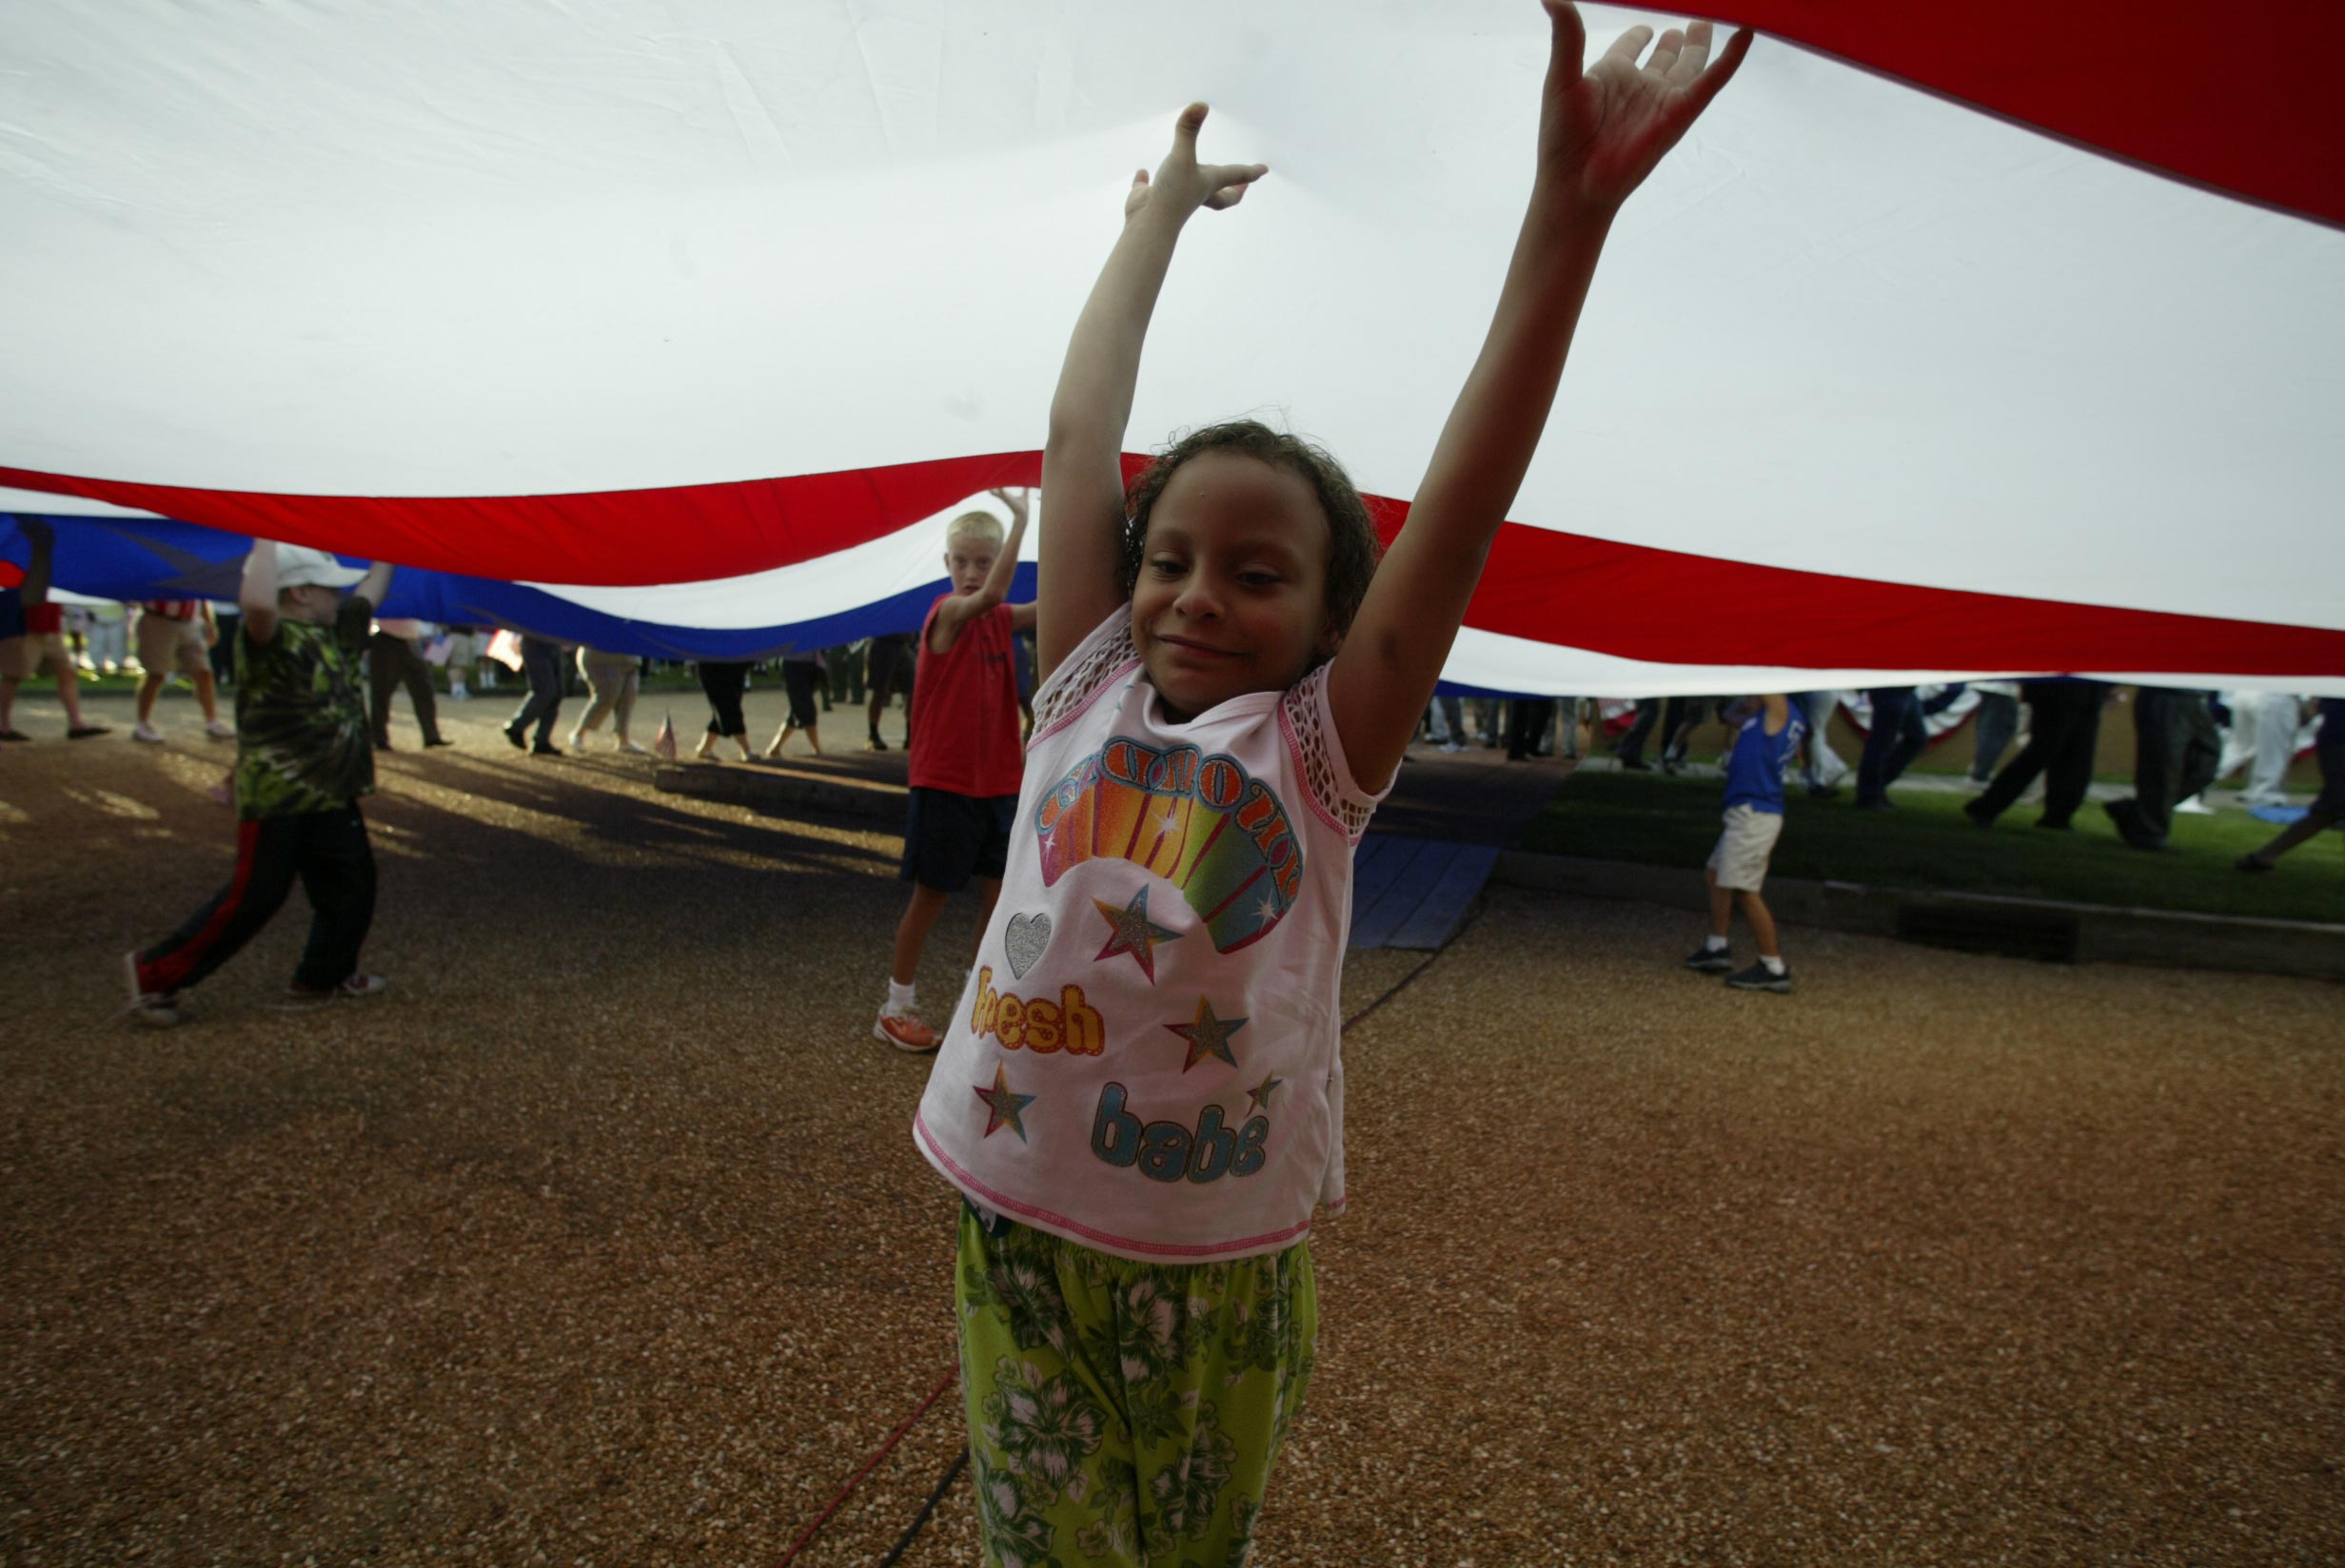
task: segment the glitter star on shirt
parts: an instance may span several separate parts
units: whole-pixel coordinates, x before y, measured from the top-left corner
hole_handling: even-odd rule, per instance
[[[1246,1017],[1225,1020],[1216,1017],[1208,1000],[1200,997],[1196,1017],[1191,1024],[1163,1026],[1188,1042],[1188,1054],[1183,1069],[1184,1073],[1207,1056],[1214,1057],[1234,1068],[1236,1064],[1229,1044],[1229,1039],[1248,1023]]]
[[[1153,985],[1154,978],[1153,944],[1176,940],[1183,934],[1156,925],[1148,917],[1148,888],[1144,885],[1128,905],[1120,909],[1099,898],[1092,901],[1112,928],[1109,939],[1095,957],[1100,961],[1124,953],[1131,954]]]
[[[1271,1096],[1278,1088],[1283,1087],[1283,1080],[1267,1075],[1262,1083],[1247,1090],[1250,1100],[1249,1116],[1267,1110]]]
[[[1006,1070],[997,1065],[993,1088],[973,1086],[975,1094],[988,1106],[988,1122],[983,1136],[989,1138],[995,1131],[1005,1127],[1016,1133],[1022,1143],[1027,1141],[1020,1115],[1024,1107],[1035,1100],[1037,1096],[1012,1092],[1006,1084]]]

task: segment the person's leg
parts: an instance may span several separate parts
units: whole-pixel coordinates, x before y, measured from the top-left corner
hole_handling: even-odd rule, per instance
[[[220,610],[215,617],[216,637],[207,649],[207,659],[217,687],[228,687],[233,685],[233,652],[236,635],[241,624],[241,616],[233,612]]]
[[[104,733],[107,727],[89,723],[83,715],[78,689],[78,675],[74,661],[65,649],[62,637],[52,636],[48,642],[49,665],[55,675],[58,697],[67,716],[69,737]]]
[[[443,739],[437,723],[436,695],[431,678],[430,667],[418,651],[412,637],[395,637],[397,670],[400,681],[407,693],[425,745],[438,745]]]
[[[613,724],[616,740],[623,751],[634,747],[630,733],[632,714],[640,685],[640,676],[639,664],[630,659],[619,682],[613,709]]]
[[[2203,693],[2184,693],[2178,713],[2180,744],[2177,763],[2178,777],[2175,786],[2177,801],[2194,799],[2214,783],[2220,762],[2222,749],[2221,736]]]
[[[391,745],[387,728],[393,691],[398,683],[399,672],[391,646],[398,640],[386,633],[376,632],[368,638],[365,660],[369,696],[369,724],[375,746],[380,749],[388,749]]]
[[[226,963],[266,924],[286,898],[299,871],[302,837],[299,818],[272,818],[238,823],[236,861],[229,882],[168,937],[137,952],[133,960],[141,990],[157,995],[168,995],[192,988]]]
[[[2296,735],[2300,718],[2298,700],[2293,694],[2264,693],[2256,704],[2254,756],[2241,802],[2251,806],[2279,804],[2285,797],[2285,778],[2295,757]]]
[[[1118,1564],[1232,1563],[1247,1557],[1277,1456],[1307,1394],[1315,1360],[1317,1301],[1308,1244],[1224,1264],[1144,1264],[1102,1254],[1010,1222],[992,1227],[964,1208],[956,1281],[956,1310],[981,1548],[987,1561],[1099,1561]]]
[[[916,975],[929,935],[950,897],[978,876],[997,882],[1004,871],[1008,832],[1015,814],[1015,797],[975,798],[916,786],[908,792],[905,840],[898,878],[912,889],[893,944],[889,988],[874,1032],[902,1050],[934,1050],[940,1037],[917,1014]]]
[[[135,640],[142,675],[134,698],[134,737],[145,742],[162,738],[152,728],[151,719],[156,701],[176,663],[177,625],[159,615],[140,611],[135,623]],[[66,663],[78,666],[78,661],[69,657]]]
[[[2219,698],[2229,717],[2221,721],[2222,752],[2217,766],[2217,782],[2230,778],[2255,756],[2256,715],[2263,694],[2253,689],[2232,689],[2220,692]]]
[[[166,672],[160,665],[144,669],[135,696],[135,723],[142,729],[150,728],[152,712],[166,680]]]
[[[634,664],[631,659],[623,665],[590,657],[588,651],[581,647],[577,656],[577,666],[587,683],[589,698],[587,707],[571,733],[570,740],[573,747],[583,746],[584,735],[597,732],[607,715],[614,715],[625,680],[633,676]],[[624,722],[615,723],[615,730],[624,738]]]
[[[1696,697],[1671,697],[1668,702],[1664,726],[1665,736],[1663,760],[1665,766],[1682,766],[1687,761],[1691,736],[1704,720],[1708,707],[1706,699]]]
[[[1884,765],[1883,788],[1895,783],[1928,746],[1929,733],[1917,693],[1906,688],[1897,715],[1890,750]]]
[[[886,750],[886,745],[879,732],[879,720],[893,693],[896,676],[896,656],[897,642],[895,638],[875,637],[869,644],[866,653],[866,676],[868,688],[867,714],[868,747],[875,750]]]
[[[2260,848],[2235,863],[2241,871],[2270,871],[2275,860],[2345,818],[2345,744],[2333,742],[2316,747],[2315,755],[2323,786],[2306,814]]]
[[[562,699],[562,675],[559,645],[547,640],[528,639],[524,641],[525,673],[531,688],[531,701],[537,710],[533,748],[552,751],[552,735]]]
[[[818,718],[817,688],[821,674],[817,667],[804,661],[785,661],[782,670],[788,711],[787,718],[766,755],[777,757],[792,731],[804,731],[811,750],[818,755],[820,750],[817,725]]]
[[[1990,780],[2018,726],[2018,698],[2000,693],[1984,693],[1980,696],[1979,711],[1975,719],[1974,753],[1970,774],[1973,781],[1983,784]]]
[[[1904,701],[1910,701],[1910,689],[1873,689],[1868,695],[1870,704],[1869,728],[1858,766],[1858,781],[1855,803],[1860,809],[1878,809],[1887,804],[1886,788],[1890,777],[1889,765],[1897,746],[1898,735],[1902,723]]]
[[[292,982],[306,990],[330,990],[357,972],[360,951],[370,929],[377,890],[376,868],[363,816],[357,805],[305,816],[301,878],[313,913],[307,940]]]
[[[1705,876],[1709,907],[1709,934],[1714,940],[1714,945],[1723,945],[1730,936],[1731,919],[1735,896],[1732,891],[1719,886],[1715,866],[1705,866]]]
[[[2338,815],[2323,807],[2316,805],[2264,845],[2242,858],[2242,863],[2256,862],[2256,869],[2270,869],[2271,865],[2287,853],[2339,822]]]
[[[219,723],[217,696],[214,677],[210,668],[207,665],[190,676],[195,697],[207,726]]]
[[[2031,735],[2017,755],[1999,772],[1980,794],[1962,805],[1961,810],[1979,826],[1987,827],[2018,799],[2044,770],[2060,737],[2056,724],[2045,709],[2040,704],[2031,721]]]
[[[1649,736],[1661,718],[1664,703],[1659,697],[1638,698],[1634,718],[1615,749],[1615,754],[1623,768],[1641,771],[1647,766],[1643,755]]]
[[[1767,906],[1758,890],[1741,890],[1734,894],[1735,901],[1751,931],[1759,952],[1763,959],[1781,960],[1777,928]]]
[[[719,681],[718,718],[720,734],[733,741],[741,759],[750,760],[753,755],[747,741],[743,702],[747,691],[750,672],[748,663],[735,663],[724,667],[729,673]]]
[[[2178,692],[2163,688],[2137,688],[2134,715],[2137,739],[2135,787],[2129,811],[2111,810],[2129,842],[2141,845],[2163,841],[2170,832],[2172,809],[2179,796],[2175,793],[2180,777],[2182,736]]]
[[[526,746],[526,731],[537,717],[540,698],[535,681],[529,681],[528,692],[503,729],[508,740],[517,747]],[[481,663],[483,676],[483,689],[488,689],[490,682],[489,673],[496,661],[484,658]],[[523,675],[526,679],[529,668],[528,640],[522,639]]]
[[[949,901],[949,893],[916,883],[896,932],[891,958],[891,979],[899,986],[912,986],[916,979],[919,961],[929,935]]]
[[[2058,695],[2030,722],[2043,734],[2047,755],[2044,806],[2039,826],[2053,829],[2065,828],[2087,797],[2095,764],[2105,689],[2098,684],[2063,682],[2051,686]]]
[[[1147,1561],[1143,1518],[1151,1504],[1140,1490],[1134,1427],[1126,1411],[1116,1350],[1119,1340],[1139,1324],[1120,1319],[1100,1255],[1004,1218],[988,1224],[964,1204],[959,1216],[954,1292],[961,1398],[982,1563],[1057,1561],[1134,1568]]]
[[[711,711],[702,736],[695,751],[695,755],[702,760],[713,757],[716,744],[721,734],[718,714],[719,693],[720,683],[719,667],[713,661],[700,660],[695,665],[696,676]]]
[[[1554,725],[1558,705],[1553,697],[1538,697],[1530,700],[1527,706],[1528,717],[1527,748],[1532,756],[1551,755],[1553,748],[1550,735]]]

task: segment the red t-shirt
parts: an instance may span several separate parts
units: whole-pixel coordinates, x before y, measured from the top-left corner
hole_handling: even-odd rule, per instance
[[[949,652],[939,657],[931,651],[930,635],[937,611],[953,596],[945,595],[933,604],[922,624],[915,678],[916,717],[910,755],[910,784],[977,797],[1017,794],[1023,775],[1020,714],[1015,671],[1011,607],[1004,603],[964,624]]]
[[[54,602],[44,602],[36,605],[27,605],[23,611],[27,635],[37,636],[61,632],[63,620],[63,606]]]

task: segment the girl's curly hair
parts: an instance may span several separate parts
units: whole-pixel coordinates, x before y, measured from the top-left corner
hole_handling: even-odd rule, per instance
[[[1250,419],[1199,427],[1169,448],[1133,478],[1128,489],[1119,566],[1119,589],[1129,599],[1142,566],[1144,542],[1153,507],[1180,465],[1204,453],[1220,452],[1251,458],[1294,472],[1310,483],[1327,519],[1330,539],[1325,602],[1329,625],[1340,637],[1348,633],[1371,580],[1383,549],[1367,504],[1337,461],[1318,446]]]

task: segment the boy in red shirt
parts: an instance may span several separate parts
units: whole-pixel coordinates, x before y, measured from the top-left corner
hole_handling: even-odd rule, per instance
[[[1020,716],[1012,637],[1035,625],[1035,604],[1005,604],[1028,519],[1028,494],[995,490],[1014,519],[1006,542],[993,513],[965,512],[949,526],[945,559],[953,588],[931,607],[922,629],[913,688],[920,694],[921,720],[910,737],[910,802],[901,879],[915,885],[895,939],[889,992],[873,1029],[876,1037],[909,1052],[934,1051],[941,1037],[917,1015],[916,992],[916,969],[929,933],[951,894],[976,877],[983,900],[977,929],[982,933],[998,893],[1023,768]]]

